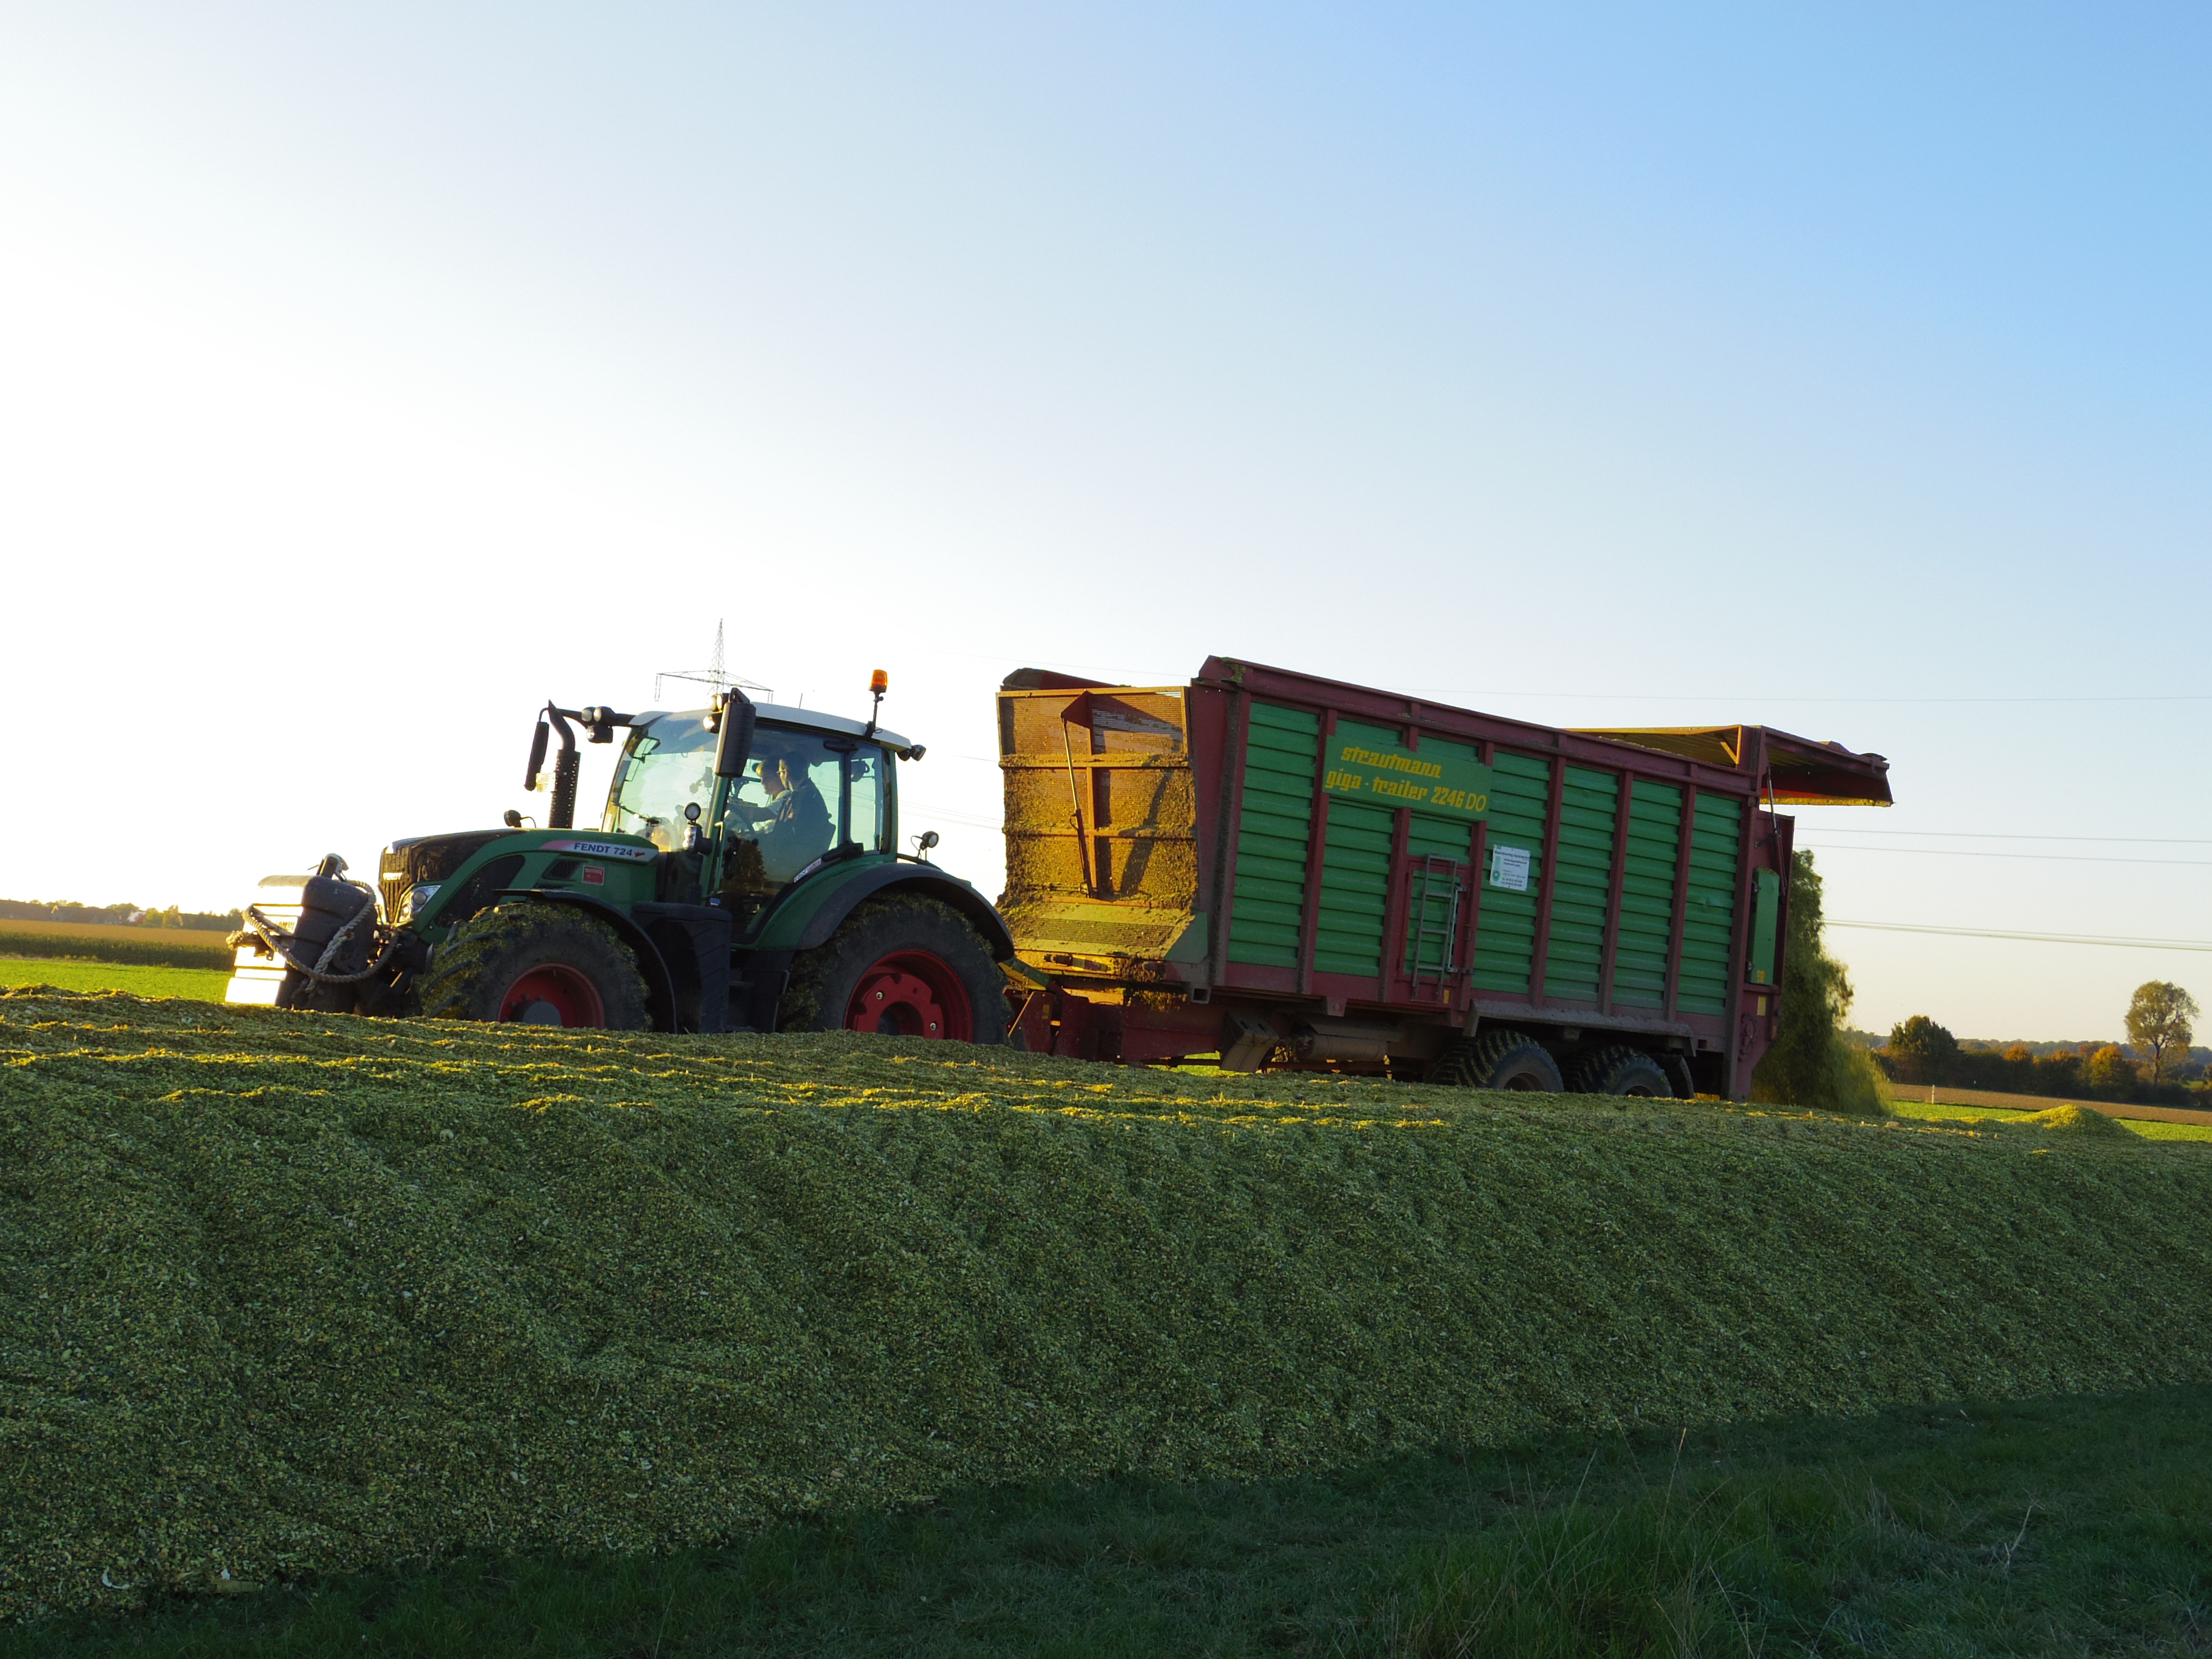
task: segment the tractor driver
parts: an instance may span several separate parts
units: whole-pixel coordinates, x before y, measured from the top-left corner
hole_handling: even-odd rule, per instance
[[[807,775],[804,761],[773,753],[761,757],[758,776],[768,798],[766,805],[756,806],[739,799],[732,801],[733,810],[750,820],[766,878],[780,885],[792,878],[806,865],[830,848],[832,830],[831,817],[820,793]]]

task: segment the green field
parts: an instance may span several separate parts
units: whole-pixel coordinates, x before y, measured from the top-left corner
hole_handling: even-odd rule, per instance
[[[0,987],[48,985],[70,992],[118,991],[149,998],[176,997],[221,1001],[229,976],[228,968],[215,969],[58,959],[0,957]]]
[[[1969,1105],[1892,1098],[1887,1103],[1893,1115],[1932,1123],[1984,1124],[1995,1128],[2018,1124],[2034,1114],[2028,1111]],[[2110,1121],[2127,1132],[2148,1140],[2182,1141],[2212,1141],[2212,1125],[2184,1123],[2114,1117]]]
[[[1853,1419],[1548,1440],[1505,1451],[1419,1454],[1294,1480],[1183,1483],[1133,1480],[957,1490],[929,1504],[774,1524],[728,1544],[655,1555],[476,1554],[227,1596],[168,1601],[137,1615],[70,1615],[0,1632],[0,1659],[376,1655],[559,1656],[854,1656],[1463,1655],[1516,1659],[1613,1655],[2181,1655],[2201,1650],[2212,1613],[2212,1388],[2127,1396],[1899,1409]]]
[[[234,956],[224,933],[203,930],[0,919],[0,954],[15,959],[58,957],[128,964],[228,969]]]
[[[1191,1078],[848,1035],[707,1039],[352,1019],[110,995],[0,994],[0,1329],[8,1411],[0,1442],[0,1613],[108,1608],[361,1568],[378,1607],[454,1595],[488,1621],[510,1579],[556,1596],[658,1595],[705,1561],[791,1562],[780,1619],[807,1619],[811,1557],[854,1533],[887,1540],[876,1600],[898,1594],[900,1548],[955,1577],[1022,1546],[984,1531],[951,1552],[928,1517],[1015,1504],[1058,1543],[1053,1571],[1113,1575],[1111,1514],[1226,1492],[1229,1518],[1194,1563],[1303,1548],[1297,1492],[1435,1462],[1434,1448],[1540,1446],[1554,1462],[1600,1439],[1718,1431],[1723,1457],[1758,1419],[1850,1417],[1901,1406],[2166,1388],[2212,1381],[2212,1151],[2136,1139],[2114,1127],[1978,1129],[1613,1097],[1499,1096],[1314,1077]],[[1322,1601],[1418,1625],[1420,1551],[1488,1522],[1419,1507]],[[1829,1508],[1789,1484],[1706,1505],[1736,1572],[1765,1572],[1721,1519],[1762,1513],[1856,1561],[1889,1523],[1843,1487]],[[1908,1492],[1937,1572],[1990,1517],[1966,1501],[1947,1520],[1934,1474]],[[1639,1540],[1658,1523],[1617,1480],[1588,1507]],[[389,1564],[459,1555],[483,1565],[426,1588]],[[823,1605],[873,1642],[904,1639],[864,1607]],[[1081,1634],[994,1650],[987,1629],[966,1651],[1089,1651]],[[1838,1468],[1853,1429],[1829,1426],[1813,1462]],[[1243,1622],[1251,1607],[1193,1565],[1218,1610]],[[1462,1472],[1468,1501],[1511,1484]],[[711,1551],[652,1568],[635,1552]]]

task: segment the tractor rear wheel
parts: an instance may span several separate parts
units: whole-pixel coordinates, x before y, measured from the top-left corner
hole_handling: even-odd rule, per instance
[[[1005,1042],[1007,1012],[1003,978],[985,942],[966,919],[944,902],[923,896],[893,894],[860,902],[825,945],[796,957],[780,1011],[778,1026],[784,1031],[844,1030],[994,1044]]]
[[[1456,1044],[1431,1063],[1425,1081],[1436,1084],[1517,1091],[1564,1092],[1565,1087],[1558,1066],[1546,1048],[1534,1038],[1519,1031],[1501,1029]]]
[[[427,1018],[638,1030],[649,1025],[647,988],[631,951],[612,928],[595,918],[548,904],[526,902],[503,904],[471,918],[437,951],[419,989],[421,1006]]]

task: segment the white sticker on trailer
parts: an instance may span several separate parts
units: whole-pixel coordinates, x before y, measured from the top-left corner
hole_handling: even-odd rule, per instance
[[[1500,845],[1492,848],[1490,882],[1492,886],[1507,890],[1525,891],[1528,888],[1531,855],[1529,849]]]

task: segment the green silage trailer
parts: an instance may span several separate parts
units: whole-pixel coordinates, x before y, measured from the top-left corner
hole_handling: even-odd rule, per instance
[[[998,696],[1008,880],[1000,903],[1023,968],[1014,1028],[1033,1050],[1133,1063],[1215,1059],[1231,1072],[1285,1066],[1364,1072],[1491,1087],[1741,1097],[1778,1024],[1794,824],[1782,806],[1890,803],[1885,758],[1753,726],[1657,729],[1558,729],[1217,656],[1183,686],[1122,686],[1029,669],[1010,675]]]

